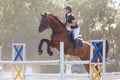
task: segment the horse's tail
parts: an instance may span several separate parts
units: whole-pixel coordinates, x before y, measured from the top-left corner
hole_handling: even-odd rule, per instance
[[[109,47],[109,43],[107,39],[106,41],[106,54],[108,53]]]

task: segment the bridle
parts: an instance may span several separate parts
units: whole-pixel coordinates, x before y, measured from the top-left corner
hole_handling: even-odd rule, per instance
[[[49,28],[49,22],[47,14],[43,15],[45,16],[45,23],[46,25],[45,26],[48,28]],[[42,25],[44,26],[43,24],[39,24]]]

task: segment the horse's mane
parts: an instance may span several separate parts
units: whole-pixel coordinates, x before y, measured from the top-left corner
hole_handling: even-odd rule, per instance
[[[50,14],[49,15],[55,18],[66,30],[66,26],[57,18],[59,17],[54,16],[56,15]]]

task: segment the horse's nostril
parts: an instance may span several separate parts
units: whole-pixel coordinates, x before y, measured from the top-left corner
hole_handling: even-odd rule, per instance
[[[37,30],[40,32],[40,29]]]
[[[43,26],[39,26],[39,27],[38,31],[41,32],[42,32],[47,29],[47,28]]]
[[[42,27],[40,25],[38,31],[41,32],[42,32]]]
[[[42,30],[40,29],[37,30],[40,32],[42,32]]]
[[[40,32],[40,28],[38,28],[39,33]]]

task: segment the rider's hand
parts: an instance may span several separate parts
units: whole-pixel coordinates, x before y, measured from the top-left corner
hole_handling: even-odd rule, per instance
[[[70,22],[69,24],[68,22],[66,26],[70,26]]]
[[[67,22],[64,23],[66,27],[68,25],[70,24]]]

